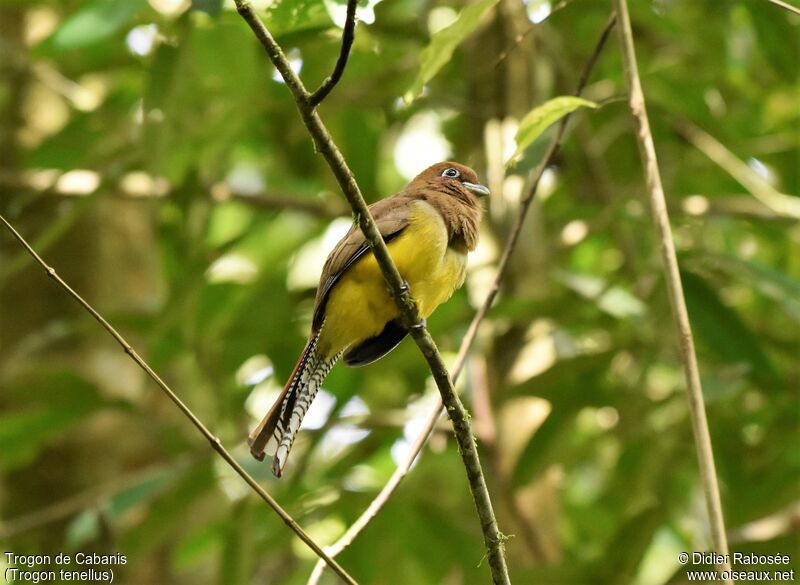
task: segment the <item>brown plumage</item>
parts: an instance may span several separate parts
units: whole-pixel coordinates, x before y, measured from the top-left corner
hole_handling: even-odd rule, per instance
[[[251,453],[261,460],[266,452],[274,453],[273,472],[280,477],[299,425],[324,378],[341,356],[347,365],[356,366],[371,363],[393,349],[407,334],[399,319],[399,312],[361,230],[355,224],[329,255],[320,278],[309,340],[289,380],[275,404],[250,436]],[[400,273],[407,282],[421,317],[425,319],[464,282],[467,252],[475,249],[482,210],[480,197],[488,195],[488,189],[479,184],[474,170],[457,163],[445,162],[431,166],[415,178],[402,191],[370,206],[370,211]]]

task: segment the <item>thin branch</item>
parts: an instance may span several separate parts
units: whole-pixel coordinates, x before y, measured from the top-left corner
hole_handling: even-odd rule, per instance
[[[333,71],[330,76],[326,78],[320,86],[308,99],[309,104],[313,107],[318,106],[329,94],[341,78],[344,72],[355,37],[356,16],[357,0],[348,0],[345,25],[343,30],[341,50]]]
[[[5,172],[0,168],[0,187],[14,191],[30,193],[30,199],[42,197],[55,197],[74,200],[81,200],[103,191],[104,196],[127,200],[148,201],[168,198],[174,195],[176,188],[167,184],[162,185],[154,184],[150,190],[136,190],[129,188],[115,176],[110,177],[100,174],[101,179],[97,187],[90,193],[73,193],[58,188],[57,180],[61,175],[49,177],[44,181],[37,180],[35,174],[50,174],[50,170],[29,174],[14,172]],[[290,192],[267,189],[251,194],[237,192],[225,183],[220,182],[209,186],[203,185],[207,197],[214,202],[223,202],[234,199],[253,207],[262,209],[293,210],[324,218],[335,218],[348,213],[348,208],[337,199],[323,199]],[[36,249],[42,251],[42,247],[37,245]]]
[[[679,133],[693,145],[743,186],[761,203],[775,213],[795,220],[800,219],[800,200],[796,197],[779,192],[765,179],[758,174],[713,136],[687,120],[677,120],[676,125]]]
[[[287,193],[266,191],[253,195],[247,195],[239,193],[234,193],[230,196],[235,200],[253,207],[265,210],[293,210],[317,217],[331,219],[347,215],[349,210],[344,206],[338,204],[338,200],[323,200],[297,196]]]
[[[468,353],[475,340],[478,328],[490,309],[498,293],[508,267],[510,258],[515,248],[531,203],[536,194],[541,177],[556,155],[570,115],[566,115],[561,121],[536,172],[528,194],[522,204],[515,224],[507,241],[491,288],[479,310],[474,316],[462,341],[452,372],[453,380],[457,380],[463,368]],[[325,548],[333,558],[347,548],[384,506],[406,475],[428,439],[442,413],[443,403],[438,399],[431,409],[425,424],[415,440],[406,459],[394,472],[388,481],[366,509],[335,544]],[[603,30],[592,54],[583,69],[574,95],[579,96],[583,91],[617,19],[612,12]],[[325,566],[318,562],[307,584],[314,585],[318,583]]]
[[[510,584],[504,551],[505,537],[500,533],[482,470],[468,415],[455,390],[445,365],[432,338],[421,321],[407,287],[392,260],[351,171],[313,106],[309,103],[308,93],[298,76],[294,73],[280,47],[255,13],[247,0],[235,0],[239,12],[258,38],[294,96],[298,110],[318,150],[328,163],[352,209],[396,301],[403,322],[425,357],[449,414],[467,475],[471,492],[479,517],[490,570],[494,584]]]
[[[321,548],[277,502],[243,468],[224,447],[220,439],[213,434],[193,412],[140,356],[124,338],[85,300],[66,283],[56,272],[54,268],[50,267],[4,217],[0,215],[0,220],[17,240],[56,283],[75,300],[118,342],[125,352],[162,390],[209,442],[211,446],[259,496],[279,515],[285,524],[341,577],[344,582],[355,585],[356,581],[335,561],[326,554]]]
[[[626,0],[615,0],[616,9],[620,19],[619,35],[624,69],[629,93],[629,103],[637,128],[636,136],[644,169],[652,216],[659,239],[667,290],[680,345],[680,353],[687,385],[688,400],[695,440],[702,484],[709,516],[712,540],[715,551],[727,559],[728,547],[710,435],[706,415],[699,371],[691,328],[684,296],[665,198],[636,61],[633,38]],[[720,564],[720,569],[730,571],[730,563]]]
[[[558,4],[554,5],[551,9],[545,20],[540,21],[536,23],[529,23],[526,30],[520,33],[513,39],[510,47],[503,51],[493,63],[492,68],[496,68],[503,61],[507,58],[510,53],[517,49],[521,42],[535,30],[555,13],[569,5],[569,4],[575,0],[561,0]]]
[[[69,199],[73,201],[65,213],[40,232],[33,241],[33,247],[41,253],[45,253],[61,239],[90,208],[95,199],[100,196],[146,201],[169,197],[173,192],[155,189],[150,192],[133,194],[125,191],[118,180],[119,173],[115,171],[100,175],[101,179],[97,186],[89,193],[75,194],[60,190],[55,182],[55,178],[48,182],[53,184],[37,185],[36,180],[21,173],[9,173],[0,170],[0,188],[32,193],[30,197],[23,200],[22,207],[41,197],[49,197]],[[255,208],[271,210],[282,210],[289,209],[323,218],[331,219],[348,214],[346,206],[340,205],[338,199],[317,199],[287,192],[279,192],[268,190],[251,195],[246,195],[227,190],[222,197],[212,194],[213,186],[207,195],[209,199],[216,202],[234,199]],[[22,250],[0,267],[0,289],[21,270],[28,266],[32,258]]]
[[[800,15],[800,8],[794,6],[787,3],[782,0],[766,0],[775,5],[785,9],[795,14]]]

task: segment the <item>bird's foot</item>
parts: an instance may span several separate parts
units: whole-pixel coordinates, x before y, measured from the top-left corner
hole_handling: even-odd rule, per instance
[[[402,295],[409,292],[410,288],[408,282],[404,279],[398,292],[400,296],[401,295]],[[394,290],[390,287],[388,287],[389,288],[389,292],[392,296],[396,296]]]
[[[422,318],[419,322],[411,326],[413,328],[411,329],[419,330],[423,330],[426,326],[426,320]]]

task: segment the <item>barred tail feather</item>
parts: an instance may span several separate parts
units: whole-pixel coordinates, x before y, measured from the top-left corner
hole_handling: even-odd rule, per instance
[[[285,387],[268,413],[250,435],[249,442],[252,455],[262,461],[266,453],[273,456],[272,471],[276,477],[281,477],[296,434],[305,415],[316,395],[324,379],[341,355],[326,359],[318,355],[317,348],[318,334],[309,341]]]

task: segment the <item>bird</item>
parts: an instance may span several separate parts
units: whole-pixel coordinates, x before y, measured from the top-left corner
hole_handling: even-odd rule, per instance
[[[325,262],[317,289],[310,333],[306,344],[287,382],[273,405],[250,435],[248,441],[252,456],[261,461],[268,453],[272,458],[272,472],[278,479],[282,476],[289,453],[302,420],[328,373],[339,360],[352,367],[370,364],[387,354],[401,342],[408,332],[402,322],[399,310],[368,243],[356,222],[333,249]],[[441,162],[425,169],[400,191],[369,206],[370,212],[424,324],[426,319],[462,285],[465,279],[467,254],[476,248],[482,212],[482,198],[489,196],[489,188],[479,183],[475,170],[455,162]]]

